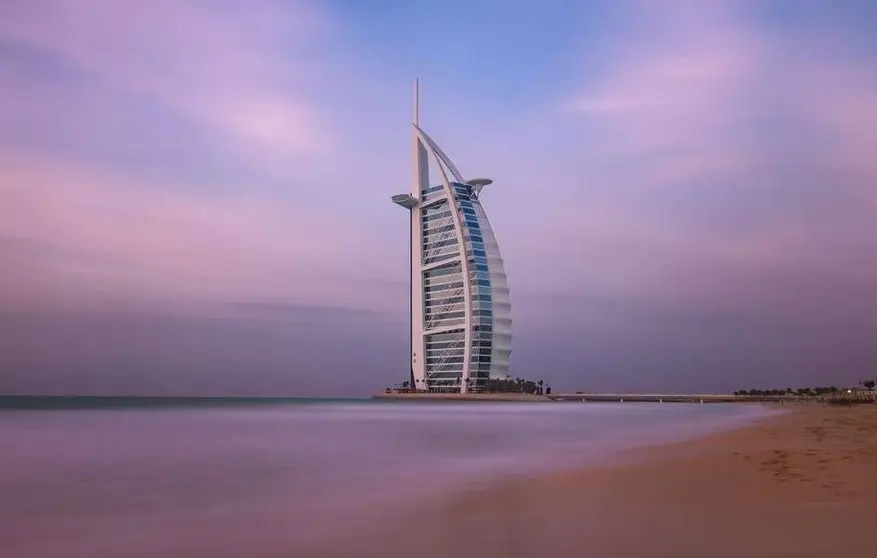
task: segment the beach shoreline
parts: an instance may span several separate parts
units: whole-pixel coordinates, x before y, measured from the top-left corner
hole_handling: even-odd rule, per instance
[[[432,503],[389,532],[368,540],[356,540],[312,556],[338,555],[388,557],[407,555],[416,546],[418,558],[544,556],[635,557],[771,557],[872,556],[877,548],[877,538],[872,534],[877,514],[877,405],[840,407],[806,404],[777,406],[782,412],[742,427],[679,443],[629,450],[622,464],[497,479]]]

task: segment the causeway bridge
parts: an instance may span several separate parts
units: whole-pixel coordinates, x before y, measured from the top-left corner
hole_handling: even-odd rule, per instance
[[[759,397],[713,394],[612,394],[590,393],[553,393],[547,396],[556,401],[581,402],[638,402],[661,403],[725,403],[747,401],[779,401],[783,397]]]

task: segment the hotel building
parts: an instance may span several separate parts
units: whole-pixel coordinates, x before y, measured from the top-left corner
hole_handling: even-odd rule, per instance
[[[478,178],[467,181],[450,159],[419,125],[419,93],[415,91],[415,118],[412,126],[413,144],[413,177],[411,193],[392,196],[393,202],[410,211],[410,255],[411,319],[410,334],[411,384],[415,389],[436,392],[475,392],[484,390],[488,379],[508,378],[512,320],[508,285],[499,248],[480,198],[484,187],[493,183],[490,179]],[[430,182],[430,164],[439,176],[438,184]]]

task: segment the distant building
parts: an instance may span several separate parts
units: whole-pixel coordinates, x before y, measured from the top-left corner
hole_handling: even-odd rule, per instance
[[[436,392],[460,392],[479,391],[485,387],[488,379],[508,378],[511,337],[511,308],[506,275],[498,245],[480,199],[483,188],[493,182],[489,179],[466,180],[444,152],[419,126],[419,96],[416,92],[413,138],[413,181],[411,193],[392,196],[392,201],[410,211],[411,343],[411,383],[414,388]],[[440,176],[441,184],[430,184],[430,160]]]

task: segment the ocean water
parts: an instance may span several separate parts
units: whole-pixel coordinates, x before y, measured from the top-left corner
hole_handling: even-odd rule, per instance
[[[593,465],[615,460],[624,449],[676,441],[749,423],[772,411],[748,405],[621,404],[397,403],[343,401],[312,403],[285,403],[163,407],[127,407],[0,411],[0,556],[21,558],[198,557],[293,557],[306,550],[328,544],[339,536],[385,529],[396,519],[440,495],[509,474],[532,473],[570,466]]]

